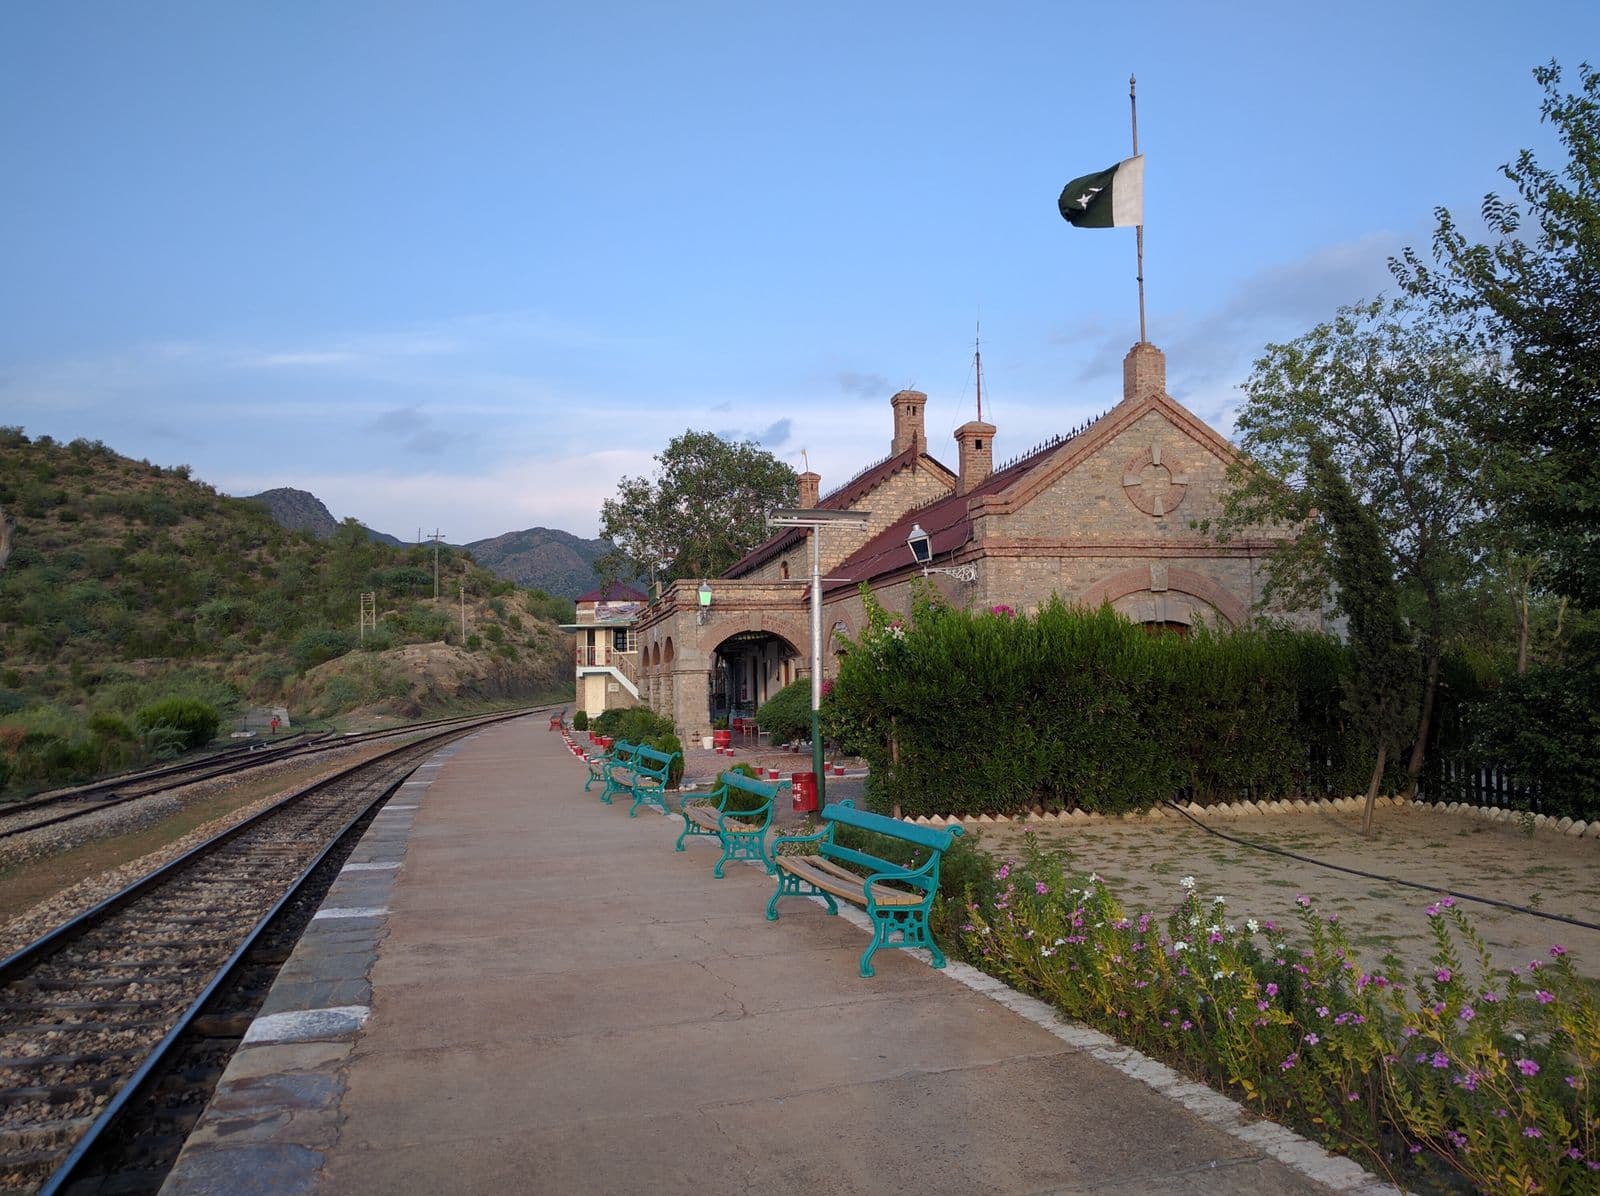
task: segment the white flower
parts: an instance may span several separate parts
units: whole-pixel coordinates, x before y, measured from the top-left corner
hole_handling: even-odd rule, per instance
[[[1195,879],[1191,874],[1180,879],[1180,886],[1187,890],[1194,890],[1196,883]]]
[[[1236,928],[1234,924],[1230,922],[1223,925],[1227,933],[1231,934],[1235,932]]]
[[[1176,940],[1173,945],[1174,952],[1180,952],[1188,949],[1188,944],[1182,940]]]
[[[1251,934],[1256,934],[1259,930],[1259,924],[1257,920],[1252,918],[1246,920],[1246,927]]]
[[[1226,905],[1226,899],[1222,896],[1218,895],[1213,898],[1213,904],[1218,905]]]
[[[1088,880],[1090,884],[1098,883],[1100,879],[1097,874],[1092,872],[1089,876]]]
[[[1213,923],[1207,927],[1208,933],[1219,933],[1221,929],[1220,925]]]
[[[1221,970],[1219,970],[1213,973],[1213,980],[1219,980],[1223,979],[1226,973]]]

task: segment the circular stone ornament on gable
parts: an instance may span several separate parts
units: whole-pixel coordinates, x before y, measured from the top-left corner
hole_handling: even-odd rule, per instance
[[[1124,492],[1132,504],[1146,514],[1159,518],[1172,513],[1183,502],[1188,486],[1188,478],[1182,471],[1180,463],[1158,445],[1151,445],[1133,456],[1126,465],[1122,482]]]

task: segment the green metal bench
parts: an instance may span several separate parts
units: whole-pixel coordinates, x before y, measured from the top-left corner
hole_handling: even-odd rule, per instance
[[[670,813],[665,796],[672,762],[680,757],[680,752],[665,753],[641,744],[636,748],[628,766],[631,776],[630,787],[634,799],[628,815],[634,818],[642,805],[653,805],[666,814]]]
[[[713,869],[714,876],[722,879],[726,862],[743,859],[760,860],[770,875],[773,866],[765,850],[765,837],[772,821],[776,801],[785,782],[771,783],[755,780],[736,770],[719,774],[717,786],[706,797],[685,799],[680,805],[680,813],[684,820],[684,829],[679,835],[675,849],[683,852],[686,836],[714,837],[720,841],[722,852]]]
[[[627,782],[619,783],[614,772],[616,768],[627,769],[638,746],[623,740],[616,740],[611,748],[598,757],[586,757],[590,770],[590,780],[585,783],[585,792],[596,779],[604,783],[600,799],[606,804],[611,804],[611,795],[628,787]]]
[[[937,892],[942,855],[963,831],[960,826],[939,830],[856,809],[850,800],[826,805],[820,815],[826,825],[819,833],[803,836],[780,836],[771,843],[771,859],[777,874],[777,887],[767,907],[767,920],[778,920],[777,901],[784,896],[821,896],[830,915],[837,915],[836,895],[864,907],[873,925],[874,936],[860,962],[860,975],[869,978],[875,974],[870,961],[879,948],[926,948],[936,969],[945,967],[946,959],[928,931],[927,919]],[[880,834],[929,851],[929,858],[919,866],[911,868],[835,843],[835,828],[840,824]],[[779,854],[785,845],[815,845],[811,853]]]

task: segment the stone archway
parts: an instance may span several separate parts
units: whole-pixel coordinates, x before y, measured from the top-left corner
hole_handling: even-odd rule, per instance
[[[1193,625],[1196,614],[1212,610],[1234,629],[1246,625],[1250,618],[1247,604],[1210,577],[1183,567],[1155,563],[1125,569],[1091,585],[1078,600],[1085,606],[1096,607],[1108,602],[1136,622]]]
[[[709,655],[709,690],[708,715],[711,719],[743,717],[753,719],[759,707],[799,674],[801,653],[787,637],[768,630],[745,629],[728,634],[713,646]]]

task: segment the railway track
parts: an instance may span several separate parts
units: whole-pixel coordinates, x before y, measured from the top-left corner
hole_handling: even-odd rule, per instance
[[[0,840],[69,822],[105,809],[161,794],[185,785],[235,775],[288,760],[409,734],[424,734],[436,729],[471,722],[484,716],[464,716],[351,735],[321,735],[250,750],[231,749],[196,760],[177,762],[154,769],[128,774],[11,803],[0,805]]]
[[[155,1190],[297,935],[293,915],[309,916],[320,897],[305,886],[335,873],[356,832],[413,769],[440,746],[488,723],[520,715],[502,715],[444,728],[303,789],[194,849],[0,962],[0,1193],[129,1193]]]

